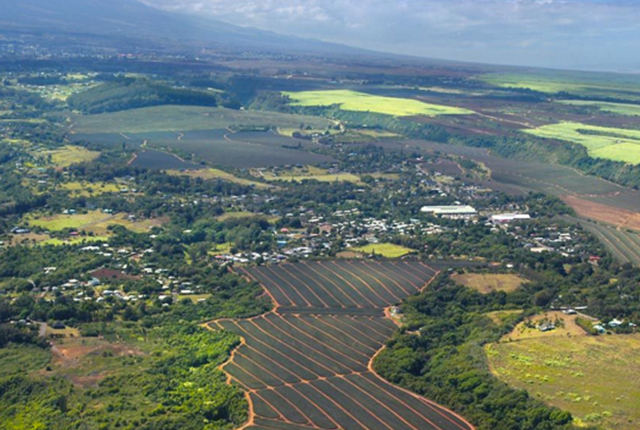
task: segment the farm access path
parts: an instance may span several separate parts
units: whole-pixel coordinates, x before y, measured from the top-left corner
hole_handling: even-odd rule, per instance
[[[378,262],[340,260],[242,268],[240,273],[260,283],[276,305],[275,310],[267,314],[247,319],[223,319],[208,323],[211,329],[227,330],[241,336],[242,342],[222,368],[228,375],[229,380],[244,389],[250,406],[249,420],[240,430],[473,430],[473,426],[459,415],[416,394],[390,384],[374,372],[372,362],[397,328],[396,323],[389,317],[388,308],[427,287],[442,269],[465,263],[427,265],[421,262],[389,261]]]

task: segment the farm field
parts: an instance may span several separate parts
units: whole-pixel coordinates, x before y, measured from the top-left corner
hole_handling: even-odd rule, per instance
[[[384,315],[384,308],[425,287],[437,271],[421,263],[336,261],[242,268],[241,273],[260,282],[276,304],[276,310],[268,314],[244,320],[222,319],[208,324],[214,330],[227,330],[242,337],[243,343],[223,367],[232,382],[244,389],[250,402],[251,417],[245,428],[252,430],[261,430],[269,428],[290,430],[347,428],[357,430],[371,430],[385,428],[397,430],[465,430],[473,428],[463,418],[419,396],[389,384],[373,372],[371,363],[384,343],[398,327]]]
[[[298,140],[280,136],[270,133],[235,133],[225,129],[209,129],[207,130],[155,131],[136,133],[123,133],[127,140],[118,134],[108,135],[101,133],[76,135],[75,138],[107,143],[124,141],[135,149],[143,149],[131,163],[136,166],[168,170],[195,169],[202,166],[187,162],[175,155],[166,152],[175,152],[185,157],[192,154],[197,158],[215,166],[245,168],[283,165],[314,164],[333,161],[331,157],[310,152],[303,146],[298,150]],[[308,142],[304,145],[312,145]]]
[[[493,155],[488,151],[484,149],[419,141],[398,141],[380,144],[388,150],[413,149],[430,154],[441,152],[469,158],[484,165],[490,172],[490,180],[470,180],[477,184],[513,195],[526,194],[531,191],[540,192],[562,197],[566,196],[571,198],[567,203],[575,209],[577,204],[581,201],[598,203],[610,207],[614,211],[618,209],[631,212],[640,212],[640,192],[632,189],[620,186],[596,177],[587,175],[569,167],[508,159]]]
[[[416,252],[415,250],[405,247],[389,243],[380,243],[376,244],[371,244],[360,247],[354,247],[349,250],[356,252],[363,254],[375,254],[387,258],[399,258],[406,255]]]
[[[76,115],[71,118],[74,124],[73,131],[79,134],[112,133],[137,133],[158,132],[162,131],[173,132],[235,128],[240,127],[270,127],[299,128],[301,124],[317,129],[324,129],[333,126],[333,122],[326,119],[308,116],[282,114],[278,113],[247,110],[243,111],[220,108],[212,108],[189,106],[160,106],[148,108],[136,109],[119,112],[94,115]]]
[[[593,101],[577,100],[560,100],[557,102],[567,105],[585,107],[594,107],[599,109],[600,111],[629,116],[640,116],[640,105],[617,103],[613,103]]]
[[[634,101],[640,100],[640,91],[637,90],[639,82],[636,77],[622,75],[614,79],[610,76],[592,73],[568,72],[555,72],[551,74],[542,72],[535,74],[524,73],[516,74],[506,74],[500,73],[480,75],[480,80],[495,86],[506,88],[522,88],[549,94],[564,92],[585,97],[598,97]]]
[[[371,112],[395,116],[410,116],[423,115],[427,116],[448,115],[471,115],[475,113],[471,110],[449,106],[424,103],[416,100],[391,97],[378,96],[349,90],[331,90],[325,91],[285,92],[283,94],[291,99],[294,106],[326,106],[339,105],[342,110],[348,111]]]
[[[579,216],[585,218],[610,224],[616,228],[629,229],[640,231],[640,213],[609,206],[609,205],[597,203],[590,200],[582,199],[572,196],[566,196],[562,198],[568,205],[572,207]]]
[[[549,404],[571,412],[578,425],[595,425],[610,430],[636,430],[640,424],[640,393],[636,388],[640,380],[640,335],[615,335],[611,336],[556,336],[488,345],[485,349],[492,371],[496,376],[515,388],[525,389],[534,396]]]
[[[466,274],[456,274],[452,276],[452,279],[462,285],[474,289],[479,292],[485,294],[495,291],[503,291],[508,293],[517,290],[526,280],[514,274],[492,274],[468,273]]]
[[[640,233],[624,228],[617,228],[613,225],[601,223],[597,223],[584,219],[569,217],[570,221],[580,223],[584,228],[592,233],[613,255],[617,260],[623,263],[629,262],[635,265],[640,265]]]
[[[163,169],[177,169],[190,168],[194,166],[172,155],[150,150],[151,148],[164,149],[181,154],[190,154],[215,166],[254,167],[280,165],[313,164],[331,161],[330,157],[309,152],[312,143],[278,135],[274,133],[236,132],[232,130],[310,127],[323,130],[334,126],[333,121],[315,117],[256,111],[236,111],[231,109],[178,106],[162,106],[158,107],[129,110],[122,112],[93,115],[76,115],[71,117],[73,124],[71,139],[76,140],[85,140],[118,145],[124,143],[139,150],[146,142],[150,148],[142,152],[132,161],[132,165],[143,167]]]
[[[634,130],[594,126],[580,123],[564,122],[557,124],[547,125],[533,129],[522,130],[526,133],[542,138],[562,140],[582,145],[588,150],[589,156],[634,164],[640,164],[640,130]]]

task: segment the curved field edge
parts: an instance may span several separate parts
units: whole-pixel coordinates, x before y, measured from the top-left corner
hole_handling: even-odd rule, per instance
[[[238,335],[242,342],[235,348],[229,357],[230,358],[218,367],[227,374],[227,383],[232,385],[235,381],[244,392],[249,406],[248,420],[237,430],[244,430],[251,427],[259,429],[264,426],[263,421],[276,420],[279,426],[290,427],[324,429],[329,427],[308,424],[302,425],[285,419],[264,417],[256,413],[256,406],[251,394],[261,390],[251,389],[244,382],[240,381],[228,371],[227,367],[236,364],[236,359],[241,349],[248,346],[247,340],[243,335]],[[472,430],[476,428],[460,415],[416,393],[392,383],[385,379],[374,370],[374,363],[376,359],[387,347],[383,343],[369,359],[366,365],[367,372],[380,383],[391,388],[388,394],[395,390],[429,408],[430,411],[440,415],[439,419],[446,419],[458,429],[467,429]],[[266,286],[260,283],[266,293],[275,302],[276,308],[268,313],[248,318],[227,318],[214,320],[203,325],[212,331],[225,330],[224,323],[229,322],[234,324],[245,321],[255,321],[259,319],[265,319],[272,315],[283,317],[278,312],[280,306]],[[383,309],[384,313],[383,319],[388,320],[394,326],[401,326],[388,307]],[[436,270],[434,274],[418,291],[423,292],[440,273]],[[383,406],[412,427],[410,428],[419,429],[402,418],[402,411],[391,411],[388,406]],[[440,425],[430,422],[428,418],[424,418],[430,425],[421,428],[428,428],[441,429]],[[380,424],[392,429],[384,420],[383,415],[371,415],[377,419],[381,420]],[[258,280],[245,271],[243,275],[249,280],[254,281]],[[271,409],[284,418],[272,404],[267,403]],[[406,403],[403,403],[416,414],[417,412]],[[364,408],[365,413],[372,413],[371,409]],[[335,375],[340,379],[350,375]],[[370,393],[363,394],[370,397],[376,401]],[[396,401],[402,402],[401,398],[395,396]],[[330,417],[329,413],[320,408],[320,410]],[[361,427],[370,429],[358,421]],[[320,377],[319,380],[324,381],[327,377]],[[295,409],[294,403],[287,400]],[[264,402],[265,398],[260,398],[260,402]],[[311,383],[312,381],[301,381],[305,383]],[[295,386],[285,383],[285,386]],[[269,391],[277,388],[268,388]],[[297,318],[295,314],[290,317]],[[359,411],[355,411],[356,417]],[[344,428],[340,424],[338,428]],[[312,402],[315,407],[319,406]],[[353,400],[359,404],[358,400]]]

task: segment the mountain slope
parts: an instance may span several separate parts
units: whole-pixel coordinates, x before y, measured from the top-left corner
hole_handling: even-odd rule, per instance
[[[73,35],[82,34],[100,36],[150,39],[158,41],[166,40],[206,44],[212,44],[235,48],[274,49],[344,53],[365,52],[354,48],[312,40],[280,35],[262,30],[241,27],[210,19],[183,14],[166,12],[145,5],[135,0],[0,0],[0,32],[13,31],[26,32],[61,33]]]

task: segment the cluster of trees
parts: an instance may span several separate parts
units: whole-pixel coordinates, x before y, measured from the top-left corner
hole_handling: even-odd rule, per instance
[[[93,114],[131,109],[152,106],[171,104],[182,105],[191,105],[215,107],[221,104],[227,107],[240,107],[233,104],[230,100],[221,98],[220,94],[182,88],[176,88],[146,79],[120,78],[114,81],[107,82],[83,92],[75,94],[68,99],[69,106],[89,114]]]
[[[479,430],[565,430],[574,429],[571,414],[548,406],[529,395],[526,391],[513,389],[492,376],[488,370],[482,345],[497,340],[515,326],[516,320],[499,327],[484,314],[491,311],[516,308],[522,306],[520,298],[503,293],[481,294],[466,288],[454,285],[444,277],[440,277],[428,290],[419,296],[410,298],[402,307],[407,324],[406,328],[396,334],[375,362],[375,368],[382,376],[391,381],[456,410],[476,425]]]

